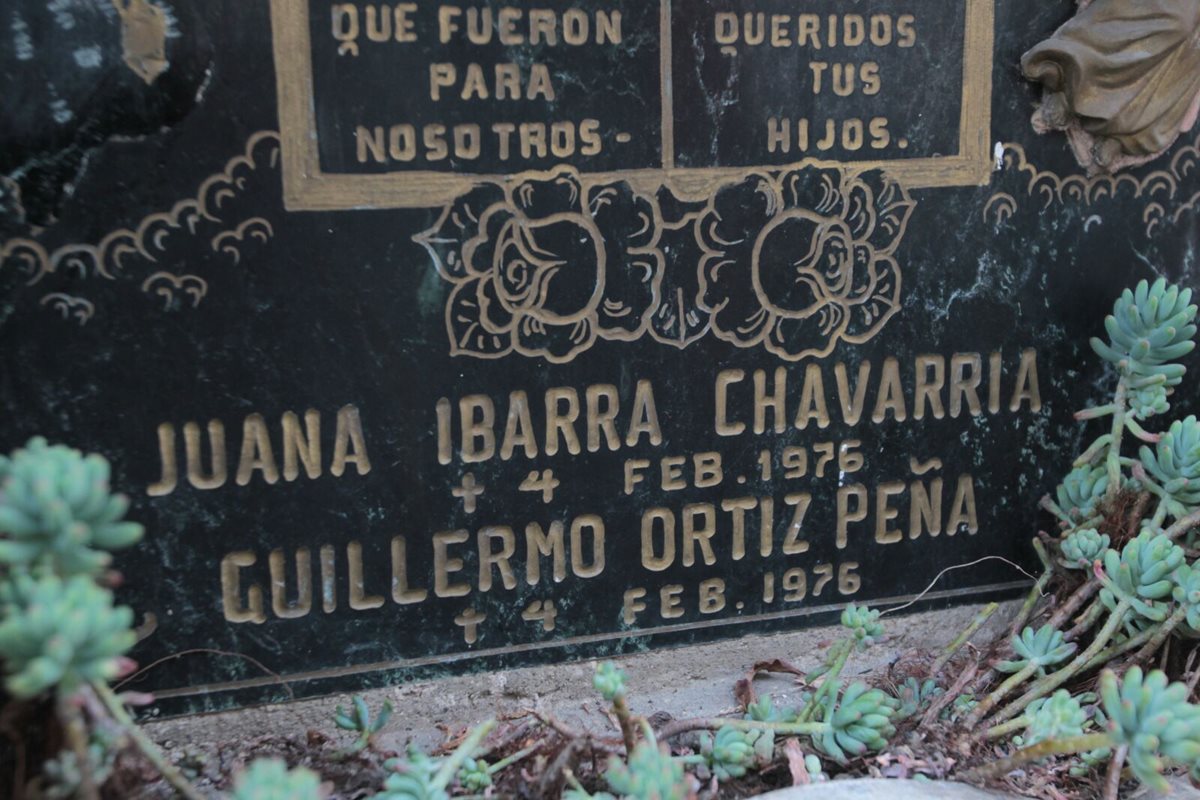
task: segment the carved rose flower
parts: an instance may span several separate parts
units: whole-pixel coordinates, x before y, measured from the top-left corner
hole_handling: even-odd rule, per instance
[[[416,238],[429,252],[442,276],[456,284],[447,305],[446,318],[453,353],[495,359],[513,351],[559,363],[568,361],[600,339],[633,340],[642,334],[658,301],[664,260],[657,246],[660,227],[653,200],[635,193],[626,182],[584,189],[575,171],[563,169],[504,188],[491,184],[482,185],[445,208],[435,226]]]
[[[776,176],[755,174],[717,191],[699,220],[697,234],[704,252],[700,266],[701,302],[712,314],[713,331],[718,337],[746,348],[760,344],[787,361],[828,355],[840,341],[861,343],[871,338],[899,308],[901,276],[893,256],[914,205],[902,187],[875,169],[855,176],[841,169],[810,166]]]

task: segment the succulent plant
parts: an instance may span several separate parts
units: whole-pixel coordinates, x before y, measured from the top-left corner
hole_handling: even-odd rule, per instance
[[[828,782],[829,776],[823,772],[823,766],[819,758],[815,755],[811,754],[807,754],[804,758],[805,769],[811,782],[815,783]]]
[[[627,764],[615,756],[610,758],[605,777],[610,786],[618,795],[643,800],[685,800],[689,795],[683,763],[672,757],[665,749],[650,741],[641,741],[630,755]]]
[[[321,800],[320,777],[314,772],[302,767],[289,770],[285,762],[279,759],[257,759],[242,773],[237,777],[231,800]]]
[[[1075,524],[1084,522],[1097,516],[1099,504],[1104,498],[1108,485],[1108,476],[1104,467],[1079,466],[1068,473],[1056,490],[1057,505],[1066,516],[1066,521]]]
[[[1200,569],[1185,565],[1176,570],[1173,576],[1175,584],[1172,594],[1175,600],[1186,613],[1185,623],[1194,632],[1200,632]]]
[[[963,693],[955,697],[950,706],[945,709],[942,713],[941,718],[946,719],[957,720],[964,717],[972,712],[979,705],[980,701],[975,695]]]
[[[1184,563],[1186,553],[1166,536],[1147,527],[1135,538],[1126,543],[1119,556],[1113,549],[1104,554],[1104,565],[1109,581],[1101,591],[1101,600],[1109,610],[1115,609],[1120,599],[1129,600],[1135,613],[1126,627],[1134,631],[1148,622],[1162,622],[1167,616],[1166,605],[1154,602],[1170,597],[1175,585],[1170,576]]]
[[[1154,383],[1130,391],[1128,397],[1129,413],[1137,420],[1146,420],[1153,416],[1167,413],[1170,409],[1169,397],[1174,391],[1163,383]]]
[[[607,661],[596,664],[593,680],[593,685],[596,691],[603,697],[606,702],[614,702],[617,698],[625,698],[626,688],[626,674],[612,662]]]
[[[449,796],[445,786],[436,779],[440,764],[411,745],[405,759],[389,759],[384,766],[390,771],[384,782],[383,791],[373,796],[372,800],[448,800]]]
[[[143,534],[142,525],[122,520],[130,504],[126,496],[109,492],[110,469],[107,461],[99,455],[83,456],[79,451],[60,445],[50,446],[42,437],[36,437],[8,457],[0,456],[0,565],[28,568],[41,565],[60,575],[94,574],[108,565],[112,557],[105,551],[123,548],[137,542]]]
[[[798,717],[798,710],[789,708],[785,709],[776,707],[773,699],[769,694],[765,694],[756,701],[747,705],[745,719],[758,722],[781,723],[788,723],[795,722]],[[811,695],[806,692],[802,699],[805,704],[811,699]]]
[[[1182,375],[1182,368],[1163,371],[1164,366],[1188,354],[1194,346],[1196,306],[1191,305],[1192,290],[1168,284],[1164,278],[1151,285],[1143,279],[1134,291],[1126,290],[1114,305],[1113,313],[1105,319],[1105,326],[1110,340],[1106,343],[1097,338],[1091,340],[1092,347],[1098,355],[1134,377],[1147,378],[1163,375],[1168,386],[1177,385]]]
[[[852,632],[859,648],[864,648],[871,645],[884,634],[884,626],[879,621],[882,612],[865,607],[860,607],[851,602],[844,610],[841,616],[841,622],[842,626]]]
[[[1020,658],[1010,661],[1002,661],[996,664],[996,669],[1008,673],[1015,673],[1030,667],[1036,667],[1039,673],[1044,674],[1045,667],[1052,666],[1066,660],[1076,651],[1077,647],[1074,643],[1065,643],[1063,634],[1047,624],[1035,632],[1032,627],[1027,627],[1017,636],[1012,636],[1011,645]]]
[[[562,800],[617,800],[614,796],[606,792],[602,792],[590,793],[581,786],[571,786],[563,790]]]
[[[77,754],[73,750],[65,749],[43,764],[39,789],[35,796],[48,800],[69,800],[80,796],[83,783],[83,775]],[[89,738],[85,752],[88,770],[95,786],[102,786],[110,776],[121,748],[116,738],[100,730],[94,730]]]
[[[1157,444],[1155,450],[1145,445],[1140,450],[1140,458],[1148,474],[1157,484],[1167,505],[1167,512],[1176,517],[1182,517],[1200,505],[1200,423],[1194,415],[1175,421]]]
[[[774,733],[770,730],[742,730],[726,725],[717,730],[715,735],[704,734],[700,738],[701,753],[719,780],[725,780],[741,777],[753,766],[769,762],[774,750]]]
[[[1108,718],[1108,729],[1114,744],[1128,746],[1128,765],[1141,782],[1159,791],[1168,792],[1168,786],[1161,774],[1167,763],[1192,766],[1200,757],[1200,708],[1188,702],[1189,689],[1181,683],[1169,684],[1165,674],[1156,670],[1144,676],[1140,667],[1132,667],[1120,682],[1112,672],[1107,670],[1101,675],[1100,690],[1103,706]]]
[[[1074,777],[1083,777],[1110,762],[1112,757],[1112,749],[1105,747],[1080,753],[1077,757],[1077,762],[1072,764],[1069,770],[1069,774]]]
[[[61,693],[69,694],[85,683],[108,680],[120,674],[120,657],[137,641],[132,627],[133,615],[128,607],[114,607],[112,594],[99,586],[89,577],[78,575],[64,580],[55,575],[46,574],[36,579],[23,573],[12,575],[11,587],[22,602],[5,605],[5,619],[0,622],[0,650],[8,676],[4,685],[16,698],[29,698],[57,685]]]
[[[1063,689],[1038,704],[1035,710],[1032,705],[1026,713],[1029,722],[1024,739],[1024,746],[1030,746],[1046,740],[1064,737],[1082,735],[1088,718],[1078,699],[1072,697],[1069,691]]]
[[[903,720],[912,717],[927,707],[933,699],[945,691],[932,679],[927,679],[921,683],[914,677],[910,676],[900,685],[898,696],[899,706],[895,716],[895,720]]]
[[[829,726],[829,731],[813,736],[813,742],[820,750],[841,763],[845,763],[849,756],[860,756],[870,751],[882,749],[895,730],[891,720],[895,713],[898,702],[879,689],[871,689],[861,682],[855,682],[845,689],[840,698],[830,697],[826,704],[833,704],[832,713],[827,713],[825,721]]]
[[[338,728],[360,734],[355,744],[355,750],[361,750],[369,744],[372,737],[383,729],[393,713],[394,709],[390,701],[385,701],[378,715],[373,720],[369,709],[363,697],[355,694],[352,698],[351,710],[347,714],[340,705],[335,708],[334,721]]]
[[[1090,569],[1094,561],[1100,558],[1109,547],[1110,537],[1100,534],[1097,530],[1088,528],[1075,531],[1062,540],[1061,545],[1062,554],[1069,569]]]
[[[488,763],[482,759],[466,758],[459,769],[457,775],[458,782],[467,791],[474,794],[483,793],[487,788],[491,787],[493,783]]]

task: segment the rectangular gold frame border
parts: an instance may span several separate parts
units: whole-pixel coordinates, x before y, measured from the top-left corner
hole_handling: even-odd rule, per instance
[[[316,124],[308,12],[310,0],[270,0],[282,153],[284,207],[291,211],[408,208],[424,208],[447,204],[480,182],[511,180],[513,175],[452,173],[422,171],[365,175],[327,174],[320,169]],[[838,162],[857,169],[881,168],[910,188],[986,185],[992,169],[990,138],[994,20],[994,0],[965,0],[966,10],[959,151],[957,155],[914,159]],[[669,85],[671,0],[660,0],[662,22],[662,91],[664,168],[584,174],[589,181],[602,182],[626,180],[642,191],[652,192],[664,184],[686,198],[705,198],[719,185],[755,169],[784,170],[787,165],[766,165],[756,168],[673,168],[673,86]]]

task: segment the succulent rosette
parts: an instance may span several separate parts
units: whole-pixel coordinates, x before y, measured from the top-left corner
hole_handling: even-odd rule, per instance
[[[761,344],[781,358],[794,361],[828,355],[839,342],[862,343],[872,337],[900,307],[901,276],[894,254],[914,205],[903,188],[876,169],[856,174],[841,168],[806,166],[776,177],[755,173],[716,192],[698,222],[697,234],[705,252],[700,265],[701,302],[712,314],[712,326],[716,336],[745,348]]]
[[[1062,662],[1075,653],[1077,645],[1063,641],[1065,635],[1047,624],[1036,631],[1031,627],[1025,627],[1020,635],[1011,637],[1011,644],[1018,658],[999,662],[996,666],[997,670],[1007,673],[1015,673],[1032,666],[1037,668],[1040,674],[1045,674],[1045,667],[1052,666]]]
[[[1068,569],[1089,569],[1095,561],[1103,556],[1110,544],[1110,537],[1099,533],[1096,529],[1090,528],[1075,531],[1062,540],[1061,547],[1063,558]]]
[[[319,800],[323,795],[318,774],[303,767],[297,767],[289,770],[285,762],[279,759],[258,759],[252,763],[248,769],[237,777],[231,800]]]
[[[661,225],[654,199],[638,194],[625,182],[585,188],[575,170],[563,168],[506,187],[483,183],[445,208],[434,226],[415,238],[429,253],[441,275],[456,285],[445,310],[453,354],[495,359],[513,352],[558,363],[566,362],[593,345],[597,338],[632,341],[643,333],[658,302],[664,261],[658,246]]]

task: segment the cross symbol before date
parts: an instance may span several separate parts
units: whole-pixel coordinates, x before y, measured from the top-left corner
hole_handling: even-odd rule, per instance
[[[471,514],[475,512],[477,507],[477,498],[484,493],[486,487],[477,483],[473,473],[467,473],[462,480],[462,485],[453,489],[452,494],[455,498],[459,498],[463,500],[463,506],[466,513]]]
[[[455,618],[456,625],[464,628],[464,639],[467,644],[474,644],[478,639],[478,626],[487,619],[487,614],[481,614],[472,607],[463,612]]]

